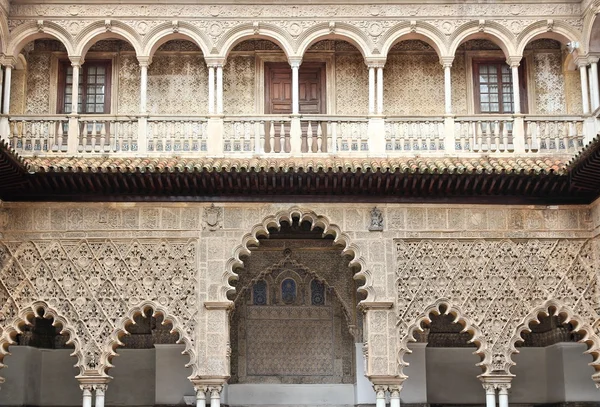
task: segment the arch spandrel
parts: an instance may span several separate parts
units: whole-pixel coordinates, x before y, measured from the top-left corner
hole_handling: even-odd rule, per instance
[[[525,48],[529,43],[538,39],[547,38],[556,40],[562,43],[563,45],[569,42],[578,42],[583,45],[582,34],[577,30],[568,24],[557,19],[550,24],[548,21],[539,21],[532,24],[525,28],[519,35],[516,40],[517,46],[515,56],[523,56]]]
[[[479,21],[472,21],[464,24],[451,34],[449,39],[448,52],[447,57],[454,57],[459,46],[463,43],[471,39],[486,39],[491,41],[500,47],[507,58],[516,55],[516,38],[507,28],[496,22],[485,20]]]
[[[409,40],[422,40],[431,46],[436,52],[440,58],[449,54],[448,53],[445,36],[438,28],[428,23],[418,22],[415,26],[408,22],[403,22],[389,29],[378,42],[381,54],[386,57],[395,44],[402,41]]]
[[[216,44],[215,51],[210,55],[226,59],[233,48],[241,42],[253,39],[261,39],[270,41],[278,45],[284,52],[288,58],[295,56],[294,49],[294,39],[282,28],[273,24],[265,23],[245,23],[232,28],[221,37]]]
[[[122,22],[110,20],[110,25],[105,21],[97,21],[85,27],[76,37],[74,41],[75,47],[75,55],[84,57],[88,50],[98,41],[106,39],[120,39],[129,43],[135,50],[137,56],[143,56],[142,41],[138,33],[130,26]]]
[[[214,45],[210,39],[203,30],[201,30],[189,23],[179,21],[176,27],[171,23],[164,23],[154,28],[146,35],[142,45],[142,55],[152,57],[159,47],[168,41],[173,40],[187,40],[192,42],[197,45],[205,56],[209,55]]]
[[[66,49],[69,56],[77,55],[75,49],[75,42],[71,35],[61,26],[52,22],[44,21],[41,26],[34,22],[28,22],[20,25],[11,32],[10,39],[6,47],[6,54],[15,56],[19,54],[24,46],[28,43],[37,39],[52,39],[60,41]]]
[[[353,25],[345,23],[336,23],[332,26],[328,23],[320,23],[313,26],[302,32],[296,40],[297,45],[296,52],[298,56],[302,57],[311,46],[317,42],[329,39],[347,41],[358,49],[365,59],[371,57],[379,55],[373,55],[374,44],[364,32],[357,27]]]

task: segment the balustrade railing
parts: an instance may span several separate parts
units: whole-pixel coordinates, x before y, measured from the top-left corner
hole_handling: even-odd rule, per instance
[[[42,153],[58,153],[67,151],[67,126],[68,120],[66,116],[11,116],[9,122],[9,141],[12,147],[19,153],[29,155],[34,155]]]
[[[138,151],[138,123],[137,118],[125,116],[93,115],[86,115],[79,118],[78,138],[77,149],[77,153],[130,153]]]
[[[513,130],[514,121],[512,117],[502,116],[487,116],[482,116],[460,117],[455,119],[455,150],[461,152],[494,153],[506,153],[514,151]]]
[[[392,117],[370,121],[367,117],[321,115],[303,116],[298,119],[283,115],[231,116],[220,119],[161,115],[148,117],[139,117],[112,115],[83,115],[78,117],[57,115],[0,116],[2,135],[20,155],[54,154],[93,155],[113,154],[122,155],[204,155],[218,157],[230,155],[243,155],[247,156],[293,154],[340,155],[362,153],[381,155],[442,154],[571,154],[582,148],[586,142],[595,136],[596,118],[578,116],[482,115],[451,117]]]
[[[531,116],[525,118],[525,148],[526,152],[541,152],[548,153],[552,152],[567,153],[576,151],[583,147],[584,143],[584,119],[578,116],[568,117],[535,117]]]
[[[147,151],[150,153],[173,152],[178,153],[199,153],[206,152],[208,148],[208,123],[206,118],[197,118],[166,116],[161,117],[154,116],[148,119],[147,126]]]
[[[432,118],[389,118],[385,124],[385,132],[386,150],[388,153],[405,152],[419,152],[417,153],[430,152],[439,153],[445,151],[444,138],[444,121],[442,117]]]

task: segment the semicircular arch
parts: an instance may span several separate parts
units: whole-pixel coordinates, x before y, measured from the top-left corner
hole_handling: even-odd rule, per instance
[[[227,32],[223,36],[218,42],[216,46],[218,50],[218,57],[226,58],[234,47],[241,42],[252,39],[264,39],[275,43],[283,50],[288,57],[294,56],[293,45],[293,40],[289,34],[282,28],[272,24],[261,24],[257,26],[251,23],[246,23],[234,27]]]
[[[585,51],[594,52],[600,52],[600,19],[597,17],[600,12],[600,1],[597,6],[598,7],[597,11],[589,14],[584,18],[583,33],[582,45],[584,46]]]
[[[379,41],[381,54],[386,57],[394,45],[402,41],[409,40],[421,40],[425,42],[435,49],[439,57],[441,57],[447,54],[446,44],[443,33],[433,25],[419,22],[415,27],[408,22],[404,22],[396,25],[386,32]]]
[[[600,388],[600,338],[591,325],[565,305],[556,300],[550,300],[534,308],[532,312],[527,315],[515,329],[513,334],[508,344],[508,351],[506,357],[506,370],[509,374],[510,367],[516,364],[512,359],[513,355],[520,352],[516,347],[517,342],[523,342],[522,334],[531,332],[530,324],[540,322],[539,315],[550,316],[558,316],[562,323],[570,323],[573,327],[571,332],[582,333],[583,336],[580,342],[585,343],[588,347],[587,353],[592,355],[593,360],[590,364],[596,372],[592,375],[592,379]]]
[[[118,338],[128,334],[127,326],[131,324],[135,324],[134,318],[139,315],[145,316],[148,310],[152,310],[152,316],[163,316],[163,324],[168,323],[172,324],[172,332],[176,332],[179,336],[178,343],[183,343],[185,347],[182,353],[189,355],[190,361],[184,367],[191,367],[192,371],[190,378],[198,376],[196,352],[195,352],[193,340],[186,332],[183,326],[177,317],[169,313],[167,309],[152,301],[144,301],[134,307],[130,308],[126,314],[116,322],[114,330],[108,337],[102,347],[98,370],[101,375],[107,375],[107,371],[113,367],[111,361],[117,354],[116,349],[124,344]]]
[[[75,49],[76,55],[84,57],[93,44],[101,40],[108,39],[120,39],[129,43],[134,49],[137,56],[142,55],[142,42],[138,33],[133,28],[126,24],[118,21],[112,21],[110,27],[103,21],[98,21],[89,25],[76,36],[75,41]]]
[[[477,21],[471,21],[460,26],[452,35],[449,40],[448,53],[447,57],[454,57],[459,46],[466,41],[473,39],[486,39],[492,41],[501,48],[507,58],[516,55],[515,37],[507,28],[496,22],[486,21],[482,24]]]
[[[373,51],[372,52],[373,45],[367,35],[357,27],[346,23],[336,23],[333,31],[328,23],[321,23],[313,26],[302,33],[297,39],[297,44],[296,54],[302,57],[310,47],[318,41],[330,39],[335,40],[341,40],[349,42],[360,51],[364,58],[372,57]]]
[[[60,325],[61,329],[60,334],[67,334],[69,338],[67,344],[74,344],[74,352],[70,355],[77,357],[77,362],[75,365],[79,370],[82,376],[86,370],[83,355],[82,344],[77,336],[75,327],[67,318],[63,316],[45,301],[37,301],[18,311],[13,319],[0,330],[0,370],[4,367],[3,361],[6,355],[10,355],[9,347],[15,344],[17,335],[22,333],[22,326],[31,325],[35,318],[53,319],[52,326]]]
[[[549,30],[547,22],[543,21],[539,21],[528,26],[521,32],[517,38],[517,43],[516,56],[522,56],[526,46],[532,41],[543,38],[553,39],[565,44],[571,41],[582,42],[582,34],[566,23],[559,21],[555,21],[553,24],[552,30]]]
[[[366,295],[365,302],[375,301],[376,294],[373,285],[373,278],[366,261],[363,257],[361,248],[353,242],[350,236],[342,231],[340,227],[330,221],[327,217],[319,215],[312,211],[294,207],[267,217],[261,222],[255,225],[250,232],[242,237],[242,243],[233,250],[233,257],[226,262],[226,268],[223,274],[221,284],[217,292],[216,301],[231,302],[228,298],[228,294],[235,292],[235,288],[229,283],[238,277],[234,270],[244,267],[242,256],[247,256],[251,254],[249,247],[259,245],[259,237],[269,237],[269,228],[280,228],[282,222],[292,223],[294,218],[298,218],[300,223],[307,221],[311,224],[311,228],[320,227],[323,231],[323,236],[333,236],[333,244],[342,245],[341,254],[352,256],[348,266],[360,268],[358,272],[354,274],[354,279],[364,281],[363,285],[359,287],[358,291]]]
[[[28,22],[15,28],[11,34],[9,42],[6,47],[6,54],[9,55],[14,56],[18,55],[26,44],[37,39],[55,39],[62,43],[66,49],[69,56],[75,55],[75,49],[71,35],[62,27],[57,24],[50,22],[45,22],[41,29],[35,22]]]
[[[143,45],[142,55],[152,57],[158,48],[165,43],[171,40],[187,40],[196,44],[205,56],[209,55],[213,46],[212,42],[206,34],[191,24],[184,22],[179,22],[176,32],[172,24],[166,23],[159,25],[151,30],[146,36]]]
[[[467,317],[460,307],[453,305],[450,300],[441,298],[425,308],[424,312],[422,313],[407,325],[406,331],[403,336],[399,338],[399,350],[397,356],[398,373],[401,378],[405,379],[409,377],[404,374],[403,370],[408,364],[404,359],[405,355],[412,352],[407,345],[411,342],[416,342],[415,333],[419,331],[423,331],[422,323],[431,323],[430,315],[452,315],[454,319],[453,323],[457,323],[463,327],[463,332],[468,332],[471,336],[470,343],[474,343],[478,348],[475,352],[482,360],[476,365],[482,368],[483,375],[490,373],[490,368],[492,357],[488,343],[482,331],[473,320]]]

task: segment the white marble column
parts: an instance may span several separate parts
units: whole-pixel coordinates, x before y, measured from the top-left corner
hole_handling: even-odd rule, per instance
[[[510,388],[510,384],[508,383],[503,383],[498,385],[499,393],[498,399],[499,403],[499,407],[509,407],[508,398],[508,389]]]
[[[223,64],[218,64],[216,68],[216,95],[217,99],[216,104],[217,114],[221,115],[224,113],[223,96]]]
[[[80,69],[83,61],[78,58],[71,58],[72,72],[72,91],[71,110],[71,114],[77,114],[78,112],[79,89],[79,85]]]
[[[599,58],[592,58],[590,64],[590,73],[591,79],[590,77],[592,92],[591,96],[592,98],[592,110],[594,111],[600,107],[600,89],[598,73],[598,64]]]
[[[400,392],[402,388],[402,386],[390,386],[389,390],[390,392],[390,407],[400,407]]]
[[[210,393],[210,407],[220,407],[221,397],[222,386],[212,386],[208,388],[208,389]]]
[[[292,60],[288,63],[290,63],[292,70],[292,115],[299,115],[299,68],[301,64],[301,60]]]
[[[445,108],[445,114],[452,114],[452,100],[451,77],[451,72],[452,62],[444,62],[443,66],[444,70],[444,86]]]
[[[82,407],[92,407],[92,392],[93,388],[92,385],[84,384],[86,385],[80,385],[80,387],[83,393],[83,396]]]
[[[215,94],[214,96],[215,88],[215,65],[210,64],[212,65],[208,65],[208,111],[211,115],[215,113]]]
[[[378,66],[377,69],[377,114],[379,115],[383,115],[383,93],[384,89],[383,82],[383,66]]]
[[[95,407],[104,407],[105,401],[105,393],[107,388],[107,384],[97,384],[99,385],[94,385],[95,395]]]
[[[582,97],[583,113],[588,115],[590,112],[590,108],[588,90],[589,92],[587,73],[587,61],[580,61],[579,64],[581,84]]]
[[[521,112],[520,85],[519,82],[519,73],[518,69],[521,62],[512,61],[510,64],[512,72],[513,89],[513,93],[514,113],[519,115]],[[503,103],[500,100],[499,103]]]
[[[374,389],[376,393],[376,407],[386,407],[386,400],[385,396],[387,388],[387,386],[381,385],[376,385],[375,384]]]
[[[140,80],[140,114],[147,114],[147,92],[148,72],[149,60],[141,60],[139,61],[141,73]]]
[[[3,98],[4,96],[3,110],[3,114],[10,114],[10,108],[11,86],[11,79],[13,66],[9,64],[5,65],[4,89]]]
[[[369,111],[368,109],[369,115],[373,115],[375,112],[375,68],[374,66],[370,66],[368,67],[369,71]]]
[[[206,395],[207,387],[205,386],[195,386],[196,396],[196,407],[206,407]],[[212,404],[212,399],[211,402]]]
[[[483,383],[483,386],[485,390],[486,394],[486,407],[496,407],[496,388],[494,384],[488,383]]]

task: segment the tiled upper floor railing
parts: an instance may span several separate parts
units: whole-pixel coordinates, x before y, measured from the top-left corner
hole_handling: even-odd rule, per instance
[[[185,155],[222,157],[233,156],[284,156],[288,155],[345,156],[457,155],[480,154],[573,154],[598,132],[598,119],[593,116],[586,118],[579,116],[538,116],[486,115],[447,117],[402,117],[376,118],[324,115],[297,117],[274,115],[216,117],[165,116],[135,117],[131,116],[93,115],[75,117],[62,115],[4,117],[2,134],[22,156],[43,155],[62,155],[181,156]]]

